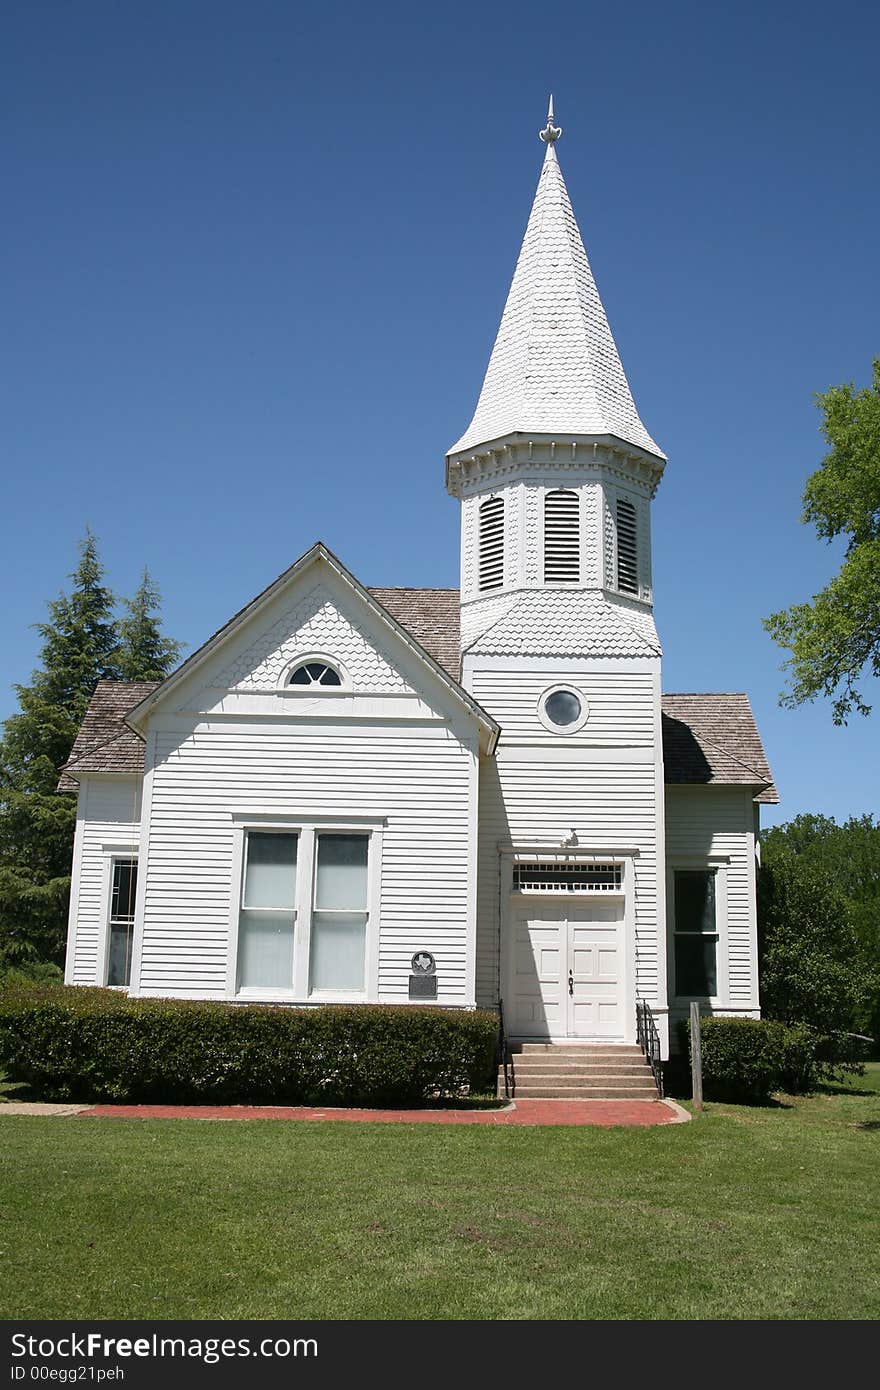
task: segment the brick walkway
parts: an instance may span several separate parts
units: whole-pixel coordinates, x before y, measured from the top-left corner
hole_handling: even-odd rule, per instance
[[[689,1116],[677,1106],[662,1101],[579,1101],[523,1099],[508,1107],[497,1110],[394,1110],[264,1106],[96,1105],[79,1111],[79,1118],[243,1120],[278,1120],[503,1125],[636,1126],[676,1123]]]

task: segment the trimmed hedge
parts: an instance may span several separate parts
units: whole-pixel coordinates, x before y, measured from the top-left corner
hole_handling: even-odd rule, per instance
[[[701,1019],[701,1042],[704,1097],[708,1100],[745,1103],[766,1103],[774,1091],[805,1092],[814,1088],[817,1076],[817,1036],[804,1026],[791,1026],[772,1020],[715,1016]]]
[[[39,988],[17,985],[0,993],[0,1057],[11,1079],[29,1084],[41,1098],[54,1101],[258,1104],[418,1105],[435,1098],[492,1089],[498,1031],[498,1016],[486,1010],[463,1011],[426,1007],[364,1005],[303,1008],[130,998],[113,990],[72,987]]]

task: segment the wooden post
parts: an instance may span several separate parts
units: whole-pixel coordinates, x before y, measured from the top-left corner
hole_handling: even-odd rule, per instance
[[[696,1001],[690,1001],[690,1039],[693,1105],[696,1110],[702,1110],[703,1106],[702,1073],[700,1007]]]

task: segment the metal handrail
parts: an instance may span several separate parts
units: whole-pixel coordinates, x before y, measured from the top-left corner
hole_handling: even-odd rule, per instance
[[[503,1068],[505,1099],[512,1099],[515,1083],[513,1072],[513,1066],[508,1044],[504,1021],[503,1002],[499,997],[498,1007],[499,1015],[499,1066]]]
[[[636,1006],[637,1026],[637,1043],[641,1048],[650,1066],[660,1098],[664,1095],[663,1079],[661,1061],[661,1049],[659,1033],[653,1013],[647,1001],[639,999]]]

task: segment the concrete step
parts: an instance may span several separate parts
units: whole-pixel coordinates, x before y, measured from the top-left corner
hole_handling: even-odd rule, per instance
[[[648,1070],[633,1073],[616,1071],[595,1072],[589,1071],[567,1071],[548,1067],[537,1071],[513,1068],[513,1076],[518,1084],[536,1084],[552,1081],[564,1086],[583,1084],[653,1084],[653,1078]],[[503,1076],[503,1069],[499,1069],[499,1075]]]
[[[568,1056],[557,1056],[553,1054],[525,1055],[514,1054],[511,1060],[512,1064],[524,1072],[551,1067],[568,1070],[598,1070],[612,1069],[626,1071],[640,1071],[648,1066],[643,1057],[624,1057],[604,1056],[593,1058],[579,1058]]]
[[[618,1072],[605,1072],[596,1077],[594,1073],[548,1072],[513,1072],[513,1079],[517,1087],[522,1086],[653,1086],[653,1078],[650,1072],[640,1072],[635,1076],[627,1076]],[[502,1069],[498,1074],[501,1080],[505,1079],[505,1074]]]
[[[595,1056],[604,1054],[619,1056],[643,1056],[641,1048],[636,1045],[606,1043],[602,1042],[580,1043],[519,1042],[509,1044],[509,1050],[515,1054],[531,1055],[537,1053],[552,1053],[556,1055]]]
[[[605,1100],[658,1100],[658,1094],[654,1085],[602,1086],[582,1086],[570,1088],[564,1088],[553,1085],[516,1085],[514,1098],[529,1099]]]

